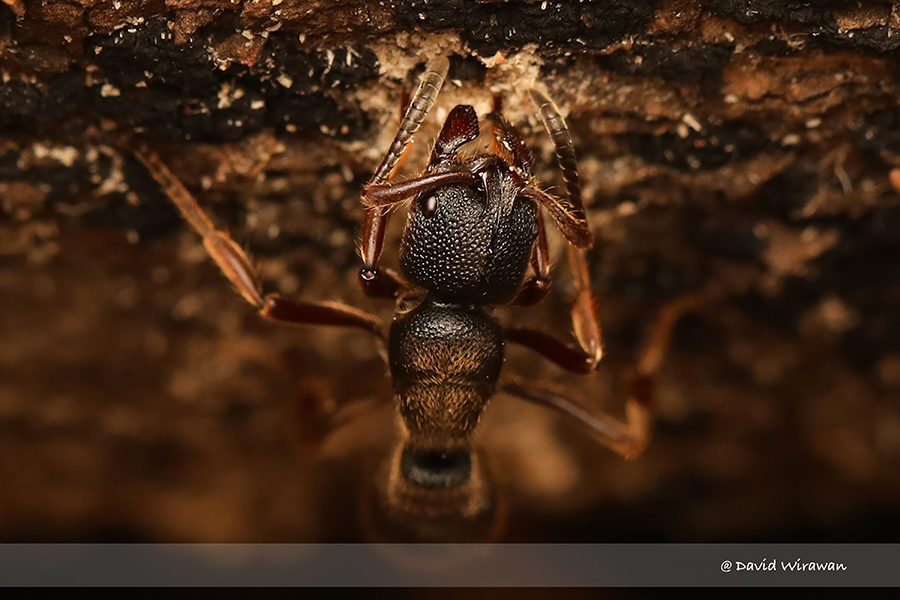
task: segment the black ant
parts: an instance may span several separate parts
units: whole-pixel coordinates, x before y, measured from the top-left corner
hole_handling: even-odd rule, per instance
[[[529,93],[554,144],[567,195],[562,199],[540,189],[532,173],[534,158],[516,129],[496,112],[485,117],[492,134],[490,150],[464,155],[459,151],[480,136],[479,120],[472,106],[458,105],[449,114],[434,145],[428,166],[420,176],[399,182],[393,179],[413,138],[436,99],[450,66],[446,57],[429,62],[387,154],[361,194],[366,211],[360,247],[363,263],[358,280],[367,296],[397,299],[398,310],[386,336],[379,318],[341,303],[291,301],[274,294],[264,295],[258,274],[249,257],[228,234],[216,228],[195,200],[153,152],[141,144],[136,153],[194,229],[203,236],[204,247],[238,291],[264,318],[278,323],[339,326],[363,329],[385,343],[398,409],[405,427],[405,438],[387,462],[367,510],[373,528],[391,540],[455,541],[488,537],[498,532],[497,502],[483,461],[473,447],[472,434],[489,399],[499,391],[552,408],[584,425],[597,440],[628,459],[642,453],[650,436],[654,379],[679,315],[698,304],[694,295],[666,305],[641,355],[625,408],[626,422],[590,411],[550,389],[511,379],[500,381],[506,340],[530,348],[564,369],[586,376],[594,372],[603,354],[600,323],[585,254],[593,242],[583,206],[572,138],[558,109],[548,97],[533,88]],[[551,286],[548,245],[541,208],[548,213],[568,241],[567,257],[577,291],[571,314],[577,346],[568,345],[541,331],[502,327],[490,312],[499,305],[531,305],[545,297]],[[413,199],[400,252],[401,276],[378,267],[391,208]],[[526,280],[529,264],[534,273]]]

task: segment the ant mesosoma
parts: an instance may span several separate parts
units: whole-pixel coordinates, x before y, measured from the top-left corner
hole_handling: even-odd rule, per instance
[[[489,538],[499,529],[498,504],[480,454],[474,450],[471,437],[488,401],[498,390],[556,410],[582,424],[600,442],[628,459],[639,455],[648,444],[654,378],[679,315],[698,304],[694,295],[666,305],[642,352],[625,408],[626,422],[587,410],[555,391],[514,379],[500,380],[506,340],[530,348],[562,368],[578,374],[593,374],[602,355],[601,329],[585,253],[593,241],[583,206],[572,139],[560,111],[548,97],[533,88],[529,93],[554,144],[567,195],[561,199],[539,188],[532,172],[534,157],[515,128],[496,112],[485,117],[492,134],[490,149],[463,156],[460,151],[481,134],[474,107],[460,104],[450,111],[434,145],[428,165],[421,176],[401,181],[393,180],[412,140],[433,105],[449,69],[447,58],[430,60],[385,157],[361,194],[366,211],[360,250],[364,264],[358,276],[362,290],[371,297],[396,299],[398,310],[386,336],[379,318],[349,306],[331,302],[300,302],[263,294],[260,279],[247,254],[224,232],[216,228],[191,195],[152,151],[140,144],[135,152],[193,228],[202,236],[205,249],[243,297],[268,320],[288,324],[340,326],[363,329],[385,343],[397,406],[405,428],[405,438],[387,461],[366,507],[370,524],[384,538],[395,540],[457,541]],[[568,242],[567,255],[577,293],[570,313],[578,346],[570,346],[541,331],[502,327],[490,312],[499,305],[532,305],[546,296],[551,284],[548,246],[541,208],[549,214]],[[412,198],[400,252],[401,276],[378,267],[391,208]],[[525,280],[529,264],[534,274]]]

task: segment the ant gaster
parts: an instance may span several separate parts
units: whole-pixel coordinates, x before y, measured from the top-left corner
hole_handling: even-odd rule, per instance
[[[368,296],[396,299],[399,308],[386,337],[379,318],[347,305],[325,302],[301,302],[263,293],[260,279],[247,254],[224,232],[215,227],[197,203],[152,150],[140,144],[136,153],[194,229],[202,235],[205,249],[243,297],[267,319],[278,323],[341,326],[363,329],[385,343],[397,404],[406,436],[384,466],[364,511],[378,536],[396,541],[457,541],[489,538],[499,530],[498,505],[481,455],[473,448],[472,434],[487,403],[498,390],[553,409],[583,424],[599,442],[629,459],[643,451],[650,435],[653,382],[678,316],[697,302],[691,296],[666,306],[642,353],[626,404],[626,422],[581,407],[558,392],[514,379],[500,379],[506,341],[528,347],[567,371],[591,375],[602,357],[601,329],[585,253],[593,242],[583,206],[572,139],[558,108],[542,92],[532,89],[529,93],[554,144],[567,195],[562,199],[539,188],[532,173],[534,158],[516,129],[497,113],[485,117],[492,136],[489,150],[463,155],[462,148],[480,136],[479,122],[473,107],[459,104],[450,112],[433,147],[428,166],[420,176],[402,181],[393,180],[411,142],[434,102],[450,67],[446,57],[429,62],[386,156],[361,194],[366,211],[360,249],[363,264],[358,280]],[[491,313],[494,306],[534,304],[550,290],[550,261],[542,211],[550,216],[568,241],[567,255],[577,293],[570,313],[577,345],[569,345],[541,331],[503,327]],[[401,277],[378,266],[391,208],[412,198],[400,252]]]

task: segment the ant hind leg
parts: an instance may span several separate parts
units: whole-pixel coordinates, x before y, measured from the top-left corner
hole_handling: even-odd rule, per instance
[[[674,328],[680,317],[686,313],[700,308],[713,299],[709,293],[699,292],[678,297],[663,307],[642,348],[630,386],[625,408],[626,418],[624,423],[605,413],[594,414],[555,390],[517,381],[509,381],[501,386],[504,391],[518,397],[553,409],[584,425],[598,441],[628,459],[636,457],[645,449],[651,436],[655,398],[656,376],[670,344]],[[588,374],[595,370],[587,364],[586,357],[576,349],[566,345],[547,334],[529,330],[517,330],[522,337],[516,341],[530,347],[561,367],[577,373]]]

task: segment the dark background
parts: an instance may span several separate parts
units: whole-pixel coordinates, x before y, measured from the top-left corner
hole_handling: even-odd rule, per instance
[[[373,341],[349,331],[280,328],[264,322],[232,291],[146,171],[119,143],[131,135],[147,141],[205,206],[256,258],[270,290],[307,299],[341,300],[390,319],[393,306],[365,299],[355,283],[360,191],[394,135],[401,98],[431,56],[451,56],[450,80],[404,172],[415,173],[442,116],[456,103],[472,103],[483,115],[496,93],[535,149],[540,180],[559,187],[550,146],[523,91],[542,85],[566,113],[575,138],[596,245],[590,253],[608,352],[596,377],[582,381],[511,347],[506,372],[564,385],[586,404],[620,415],[627,372],[649,322],[668,299],[710,285],[726,291],[725,300],[681,321],[660,379],[658,432],[644,456],[626,463],[556,416],[504,396],[493,399],[477,434],[510,512],[505,541],[705,541],[888,542],[900,534],[900,262],[900,196],[888,177],[900,164],[900,8],[888,2],[646,1],[566,2],[429,2],[176,0],[167,2],[74,0],[0,6],[0,541],[304,542],[365,540],[358,514],[367,481],[397,436],[388,378]],[[538,308],[505,310],[504,319],[567,334],[568,274],[559,260],[554,294]],[[403,218],[397,218],[385,254],[393,265]],[[318,449],[312,441],[334,420],[341,423]]]

